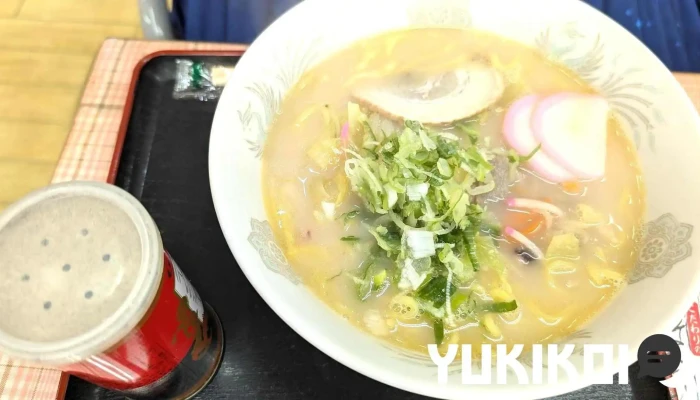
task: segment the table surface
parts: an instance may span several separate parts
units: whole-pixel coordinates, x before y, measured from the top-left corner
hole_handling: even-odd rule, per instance
[[[0,0],[0,210],[29,191],[47,184],[50,180],[73,122],[74,115],[95,57],[105,39],[110,37],[131,38],[142,38],[138,2],[134,0]]]
[[[106,180],[111,159],[133,69],[143,57],[151,53],[166,49],[212,50],[236,49],[240,46],[229,45],[176,42],[163,42],[129,41],[110,39],[105,42],[94,62],[92,73],[88,81],[70,133],[53,178],[54,182],[76,179]],[[42,368],[28,368],[1,357],[0,362],[0,400],[28,399],[41,400],[55,398],[57,392],[61,393],[61,374],[54,370]],[[696,106],[700,111],[700,74],[679,73],[674,75],[683,86]],[[25,146],[22,141],[8,146]],[[19,156],[19,161],[27,161],[31,163],[31,157],[23,159]],[[4,180],[0,178],[0,193],[3,188]],[[17,176],[22,177],[23,172],[17,172]],[[24,173],[31,174],[31,168]]]

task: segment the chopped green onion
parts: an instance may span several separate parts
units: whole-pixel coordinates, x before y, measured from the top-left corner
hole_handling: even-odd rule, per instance
[[[365,115],[359,108],[355,133],[361,146],[346,148],[345,171],[352,191],[361,199],[367,211],[354,210],[342,215],[346,222],[359,216],[376,218],[375,222],[361,223],[371,235],[373,257],[360,276],[353,277],[359,288],[359,296],[364,299],[389,284],[396,284],[399,290],[414,298],[424,313],[436,319],[436,342],[444,339],[444,318],[453,323],[456,317],[478,319],[478,312],[488,312],[478,307],[477,300],[469,297],[470,291],[457,291],[458,286],[467,286],[474,280],[481,267],[491,269],[502,275],[504,271],[504,263],[491,237],[478,235],[482,230],[497,238],[501,233],[498,224],[481,217],[484,211],[475,203],[475,197],[491,191],[495,185],[490,161],[494,156],[487,148],[488,140],[480,144],[478,125],[458,124],[457,129],[465,133],[468,140],[460,140],[457,136],[408,120],[400,127],[382,120],[377,114]],[[348,236],[343,241],[358,241],[356,236]],[[492,309],[508,309],[495,304]],[[388,261],[380,267],[376,263]]]
[[[410,185],[406,187],[406,194],[408,198],[412,201],[416,201],[420,200],[425,197],[428,193],[429,187],[430,187],[428,183],[419,183],[421,184]]]
[[[510,163],[518,165],[529,161],[541,148],[541,144],[537,144],[539,145],[534,149],[528,155],[524,156],[519,155],[518,153],[511,149],[508,153],[507,157]]]
[[[369,228],[368,231],[375,239],[378,246],[387,252],[393,254],[399,252],[401,248],[401,239],[400,235],[394,232],[389,232],[387,228],[381,225],[375,228]]]
[[[352,278],[355,283],[358,296],[361,301],[363,301],[367,299],[371,293],[372,289],[372,284],[371,280],[366,279],[368,272],[372,266],[374,262],[366,262],[367,266],[361,269],[360,276],[352,276]]]
[[[490,171],[493,167],[483,156],[476,147],[470,147],[465,151],[468,156],[468,161],[472,161],[477,163],[480,166]]]
[[[361,239],[359,237],[355,236],[345,236],[340,238],[340,240],[346,242],[357,242]]]
[[[387,277],[387,273],[385,269],[382,269],[381,271],[373,276],[373,281],[374,287],[380,287],[385,281]]]
[[[480,263],[477,255],[476,236],[476,229],[474,225],[470,224],[465,231],[465,240],[467,248],[467,253],[473,269],[475,271],[479,271],[480,267]]]
[[[482,220],[481,225],[481,231],[495,238],[502,236],[502,228],[499,226]]]
[[[444,339],[444,324],[442,319],[435,319],[433,324],[434,334],[436,345],[440,346],[442,343]]]
[[[541,144],[537,144],[539,145],[530,153],[527,156],[523,157],[520,158],[520,162],[523,163],[528,161],[540,150],[542,145]]]
[[[359,210],[354,210],[342,214],[336,219],[338,219],[342,218],[346,224],[350,221],[349,220],[356,218],[359,214],[360,213]]]
[[[470,126],[470,124],[466,123],[461,123],[456,125],[457,129],[466,134],[468,137],[472,145],[474,145],[478,142],[479,134],[477,130]]]
[[[411,252],[412,258],[417,259],[435,255],[435,251],[434,234],[429,231],[411,229],[406,232],[407,240],[407,244]]]
[[[485,306],[485,311],[490,312],[499,313],[503,313],[513,311],[517,309],[518,307],[516,300],[513,300],[509,302],[497,302],[489,304]]]
[[[437,163],[438,172],[444,177],[449,178],[453,177],[453,172],[447,160],[443,158],[440,158]]]
[[[438,276],[431,279],[425,283],[418,289],[417,294],[418,298],[422,299],[432,304],[436,308],[440,308],[445,305],[447,297],[447,277],[443,276]],[[450,297],[457,289],[457,287],[450,283]]]
[[[386,281],[387,275],[386,269],[377,264],[377,260],[372,256],[370,256],[365,261],[357,273],[350,275],[356,286],[358,296],[361,301],[365,301],[371,294],[374,291],[380,290]]]
[[[425,280],[430,269],[431,259],[427,257],[419,260],[406,259],[399,278],[398,286],[400,290],[409,290],[407,289],[415,290],[420,287]]]
[[[471,296],[467,293],[463,292],[458,292],[453,296],[451,298],[451,306],[453,309],[457,309],[461,304],[469,300]]]
[[[476,254],[481,266],[485,266],[490,269],[495,271],[500,274],[503,274],[505,270],[505,262],[501,254],[498,249],[497,242],[491,237],[483,235],[478,235],[475,237],[476,249]]]

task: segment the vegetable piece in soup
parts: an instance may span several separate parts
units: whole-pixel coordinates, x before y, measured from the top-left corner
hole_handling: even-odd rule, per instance
[[[531,344],[555,341],[580,329],[604,307],[622,287],[634,263],[644,211],[645,193],[634,148],[612,115],[606,100],[570,71],[545,59],[534,50],[484,32],[446,29],[418,29],[390,33],[358,42],[308,70],[288,93],[271,128],[263,151],[263,183],[267,213],[277,240],[293,268],[323,301],[357,326],[396,345],[423,353],[428,344],[479,343]]]

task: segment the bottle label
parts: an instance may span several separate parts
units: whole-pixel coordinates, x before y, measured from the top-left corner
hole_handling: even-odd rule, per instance
[[[200,323],[203,322],[204,314],[204,308],[200,297],[197,292],[172,258],[167,255],[173,267],[175,278],[175,290],[178,295],[183,298],[186,298],[190,309],[197,314]]]

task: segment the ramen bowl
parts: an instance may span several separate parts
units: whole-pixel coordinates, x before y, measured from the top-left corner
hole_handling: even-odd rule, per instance
[[[486,398],[542,398],[576,390],[613,374],[600,366],[584,374],[581,344],[624,344],[629,346],[628,360],[635,360],[638,345],[651,334],[668,332],[686,312],[700,285],[699,257],[691,251],[700,244],[693,227],[700,223],[700,210],[694,205],[700,197],[700,188],[691,184],[700,165],[700,124],[698,115],[684,91],[667,69],[643,44],[609,18],[578,0],[342,0],[336,1],[307,0],[280,17],[256,40],[238,63],[219,101],[211,133],[209,160],[211,188],[217,215],[228,244],[245,275],[270,307],[293,329],[320,350],[354,370],[389,385],[422,395],[449,399],[479,396]],[[567,67],[607,99],[613,112],[637,150],[647,189],[647,210],[636,264],[629,275],[627,285],[612,302],[581,330],[561,342],[576,345],[571,361],[581,373],[575,380],[561,374],[558,383],[519,386],[512,375],[505,385],[463,385],[459,377],[460,363],[453,363],[448,383],[438,383],[437,367],[426,354],[421,356],[392,346],[352,326],[307,289],[276,242],[265,212],[261,179],[261,157],[269,127],[278,114],[284,97],[305,71],[336,52],[361,39],[399,29],[428,27],[474,29],[493,33],[536,49],[548,58]],[[531,371],[527,355],[520,361]]]

